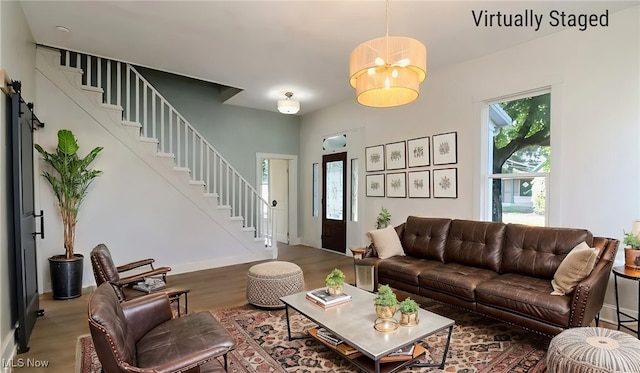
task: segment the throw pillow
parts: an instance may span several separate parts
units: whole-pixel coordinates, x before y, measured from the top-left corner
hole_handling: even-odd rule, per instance
[[[383,259],[398,255],[403,256],[405,255],[397,233],[393,226],[388,226],[388,227],[367,232],[367,236],[370,238],[375,247],[379,258]]]
[[[560,264],[551,282],[554,291],[550,295],[563,295],[572,293],[575,289],[577,285],[589,275],[593,269],[600,250],[589,247],[584,241],[571,250]]]

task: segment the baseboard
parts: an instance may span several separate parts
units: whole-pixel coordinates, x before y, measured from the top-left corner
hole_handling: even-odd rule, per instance
[[[221,258],[217,258],[213,260],[200,261],[176,265],[171,265],[171,271],[168,275],[172,275],[186,273],[202,270],[227,266],[264,260],[267,259],[271,259],[270,254],[265,251],[264,256],[250,255],[239,257],[237,256]]]
[[[615,305],[608,304],[604,304],[600,312],[600,320],[604,321],[613,325],[617,325],[617,316],[616,309]],[[638,311],[626,308],[620,308],[621,312],[628,314],[638,319]]]
[[[13,372],[13,367],[17,352],[17,345],[14,337],[15,329],[13,329],[9,335],[3,338],[2,345],[2,351],[0,371],[2,373],[8,373]]]

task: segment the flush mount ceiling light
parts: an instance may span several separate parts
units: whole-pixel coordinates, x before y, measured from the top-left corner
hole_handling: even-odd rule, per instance
[[[299,101],[293,100],[291,98],[294,94],[291,92],[285,92],[286,100],[278,100],[277,107],[279,112],[285,114],[296,114],[300,109],[300,105]]]
[[[389,0],[386,2],[386,36],[364,42],[354,49],[350,56],[350,85],[356,89],[357,101],[363,105],[373,107],[393,107],[407,104],[417,99],[419,95],[419,84],[426,79],[426,47],[419,41],[410,37],[389,36]]]

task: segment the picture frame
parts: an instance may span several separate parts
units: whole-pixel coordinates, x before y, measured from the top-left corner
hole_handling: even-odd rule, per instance
[[[451,132],[449,133],[445,133],[432,136],[433,144],[433,164],[436,165],[457,164],[457,132]]]
[[[386,173],[386,189],[387,197],[392,198],[406,198],[406,172],[399,172],[397,173]]]
[[[385,151],[386,169],[389,170],[403,169],[406,168],[406,144],[404,140],[400,142],[390,143],[385,145]]]
[[[366,197],[385,197],[385,174],[371,174],[366,176]]]
[[[433,169],[433,198],[458,198],[457,177],[457,168],[446,168],[444,169]]]
[[[377,146],[366,147],[365,150],[366,168],[366,172],[384,171],[385,167],[384,146],[382,145],[375,145]]]
[[[407,180],[408,196],[410,198],[431,198],[430,191],[431,187],[430,176],[430,170],[425,170],[423,171],[412,171],[408,172],[408,182]]]
[[[407,140],[407,152],[408,166],[409,168],[416,167],[430,166],[430,137],[426,136],[428,137],[424,137]]]

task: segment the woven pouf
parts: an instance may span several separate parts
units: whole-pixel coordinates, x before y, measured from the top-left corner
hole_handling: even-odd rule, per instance
[[[280,301],[280,297],[300,292],[304,290],[304,280],[303,273],[300,267],[293,263],[282,261],[272,261],[255,265],[250,268],[247,274],[247,284],[246,293],[248,302],[253,305],[266,308],[282,308],[286,305]]]
[[[631,335],[619,331],[596,327],[584,327],[568,329],[555,336],[550,343],[547,354],[547,369],[549,373],[608,373],[617,372],[621,373],[640,372],[640,341]]]

